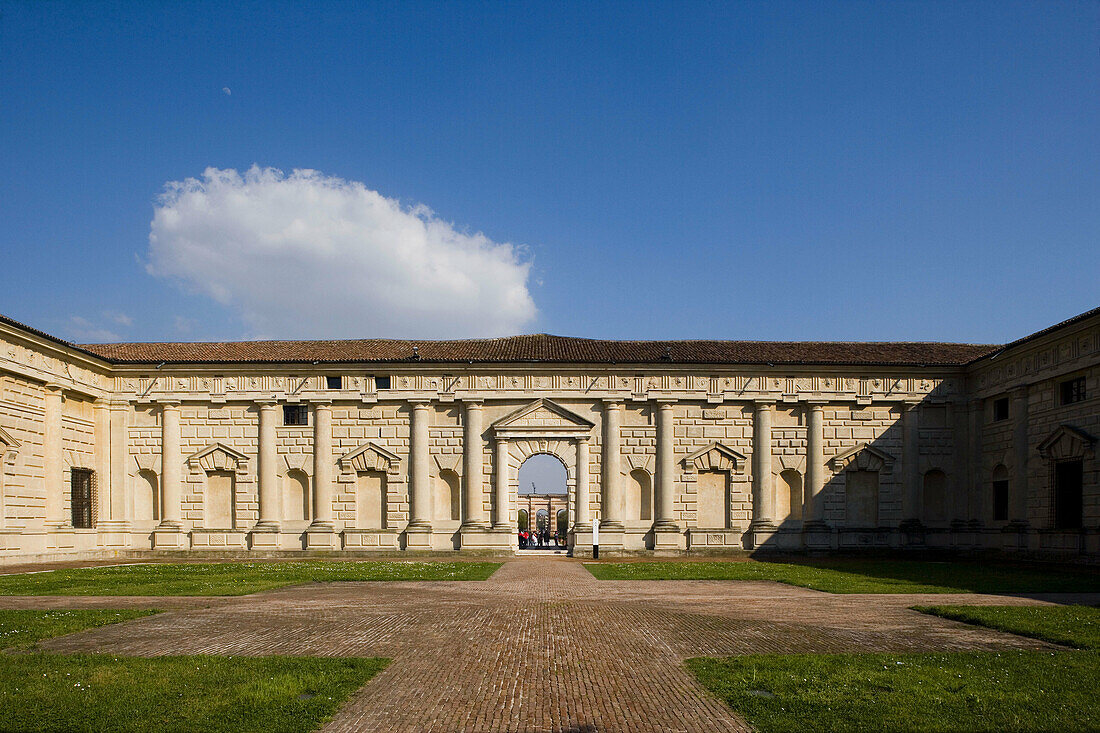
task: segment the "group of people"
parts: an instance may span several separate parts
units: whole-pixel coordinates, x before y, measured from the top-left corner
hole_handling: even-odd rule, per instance
[[[552,541],[556,547],[561,547],[563,539],[560,532],[551,533],[549,529],[545,528],[540,530],[532,531],[523,530],[519,531],[518,536],[519,545],[520,549],[548,547]]]

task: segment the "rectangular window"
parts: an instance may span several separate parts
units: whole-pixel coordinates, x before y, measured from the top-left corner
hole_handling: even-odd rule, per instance
[[[389,389],[391,388],[390,377],[388,376],[375,376],[375,384],[376,390]]]
[[[1007,480],[996,480],[992,482],[993,490],[993,519],[996,521],[1007,521],[1008,517],[1008,505],[1009,483]]]
[[[72,468],[70,481],[72,524],[73,528],[93,528],[93,480],[94,472],[88,469]]]
[[[1056,529],[1080,529],[1083,525],[1083,462],[1079,460],[1059,461],[1054,464],[1054,523]]]
[[[1003,421],[1009,419],[1009,398],[1004,397],[993,400],[993,421]]]
[[[326,388],[330,390],[338,390],[342,388],[341,377],[337,376],[326,376]]]
[[[1085,377],[1081,376],[1062,382],[1059,387],[1060,395],[1060,403],[1063,405],[1071,404],[1085,400]]]
[[[303,426],[308,425],[308,406],[304,405],[284,405],[283,409],[284,413],[284,425],[291,426]]]

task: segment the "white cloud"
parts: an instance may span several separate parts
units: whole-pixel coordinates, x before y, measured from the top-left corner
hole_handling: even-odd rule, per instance
[[[222,90],[223,93],[228,96],[231,96],[232,92],[230,88],[226,87],[223,87]]]
[[[104,318],[124,327],[129,327],[133,325],[133,319],[127,314],[117,311],[105,310],[101,312]]]
[[[70,340],[76,343],[94,343],[117,342],[122,340],[121,336],[115,332],[94,323],[83,317],[74,315],[70,317],[67,329]]]
[[[199,178],[167,183],[151,224],[148,271],[155,276],[172,278],[237,310],[257,335],[276,337],[458,337],[493,336],[517,333],[537,312],[527,286],[530,263],[523,261],[518,247],[454,229],[423,205],[405,207],[358,182],[329,177],[313,170],[296,170],[288,176],[277,169],[253,167],[243,173],[209,168]]]

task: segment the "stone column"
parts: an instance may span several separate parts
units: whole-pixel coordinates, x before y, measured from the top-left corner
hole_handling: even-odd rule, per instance
[[[968,445],[966,441],[969,419],[965,402],[955,401],[948,404],[953,441],[953,465],[949,485],[951,494],[952,528],[956,531],[963,531],[969,517],[969,503],[968,499],[969,485],[967,474],[968,463],[967,459]]]
[[[332,411],[331,404],[318,402],[314,408],[313,471],[313,518],[308,531],[310,535],[307,540],[311,546],[328,546],[333,543],[314,536],[334,533],[333,512],[333,468],[332,431],[331,427]]]
[[[1025,528],[1028,524],[1028,492],[1029,488],[1028,465],[1029,452],[1028,437],[1028,388],[1024,386],[1012,391],[1011,416],[1013,423],[1012,441],[1014,464],[1012,477],[1011,510],[1010,518],[1013,525]]]
[[[656,425],[656,493],[654,530],[661,532],[679,532],[679,528],[675,521],[674,510],[676,488],[675,483],[674,407],[674,402],[660,402],[658,406]]]
[[[260,402],[259,407],[258,446],[258,477],[259,519],[253,529],[254,532],[278,533],[279,529],[280,509],[278,478],[276,427],[280,409],[279,405],[273,402]]]
[[[920,527],[922,511],[921,496],[920,457],[918,403],[911,401],[901,403],[902,417],[903,449],[902,461],[904,470],[903,479],[904,484],[902,498],[902,525],[910,527]]]
[[[429,404],[425,402],[416,402],[411,404],[410,457],[409,467],[410,505],[410,516],[409,529],[431,532],[431,494],[429,464]]]
[[[985,478],[983,471],[982,430],[984,414],[984,402],[980,399],[971,399],[969,403],[968,451],[967,474],[969,493],[969,510],[970,520],[975,529],[980,529],[986,522],[985,494]]]
[[[128,424],[130,409],[129,403],[122,401],[110,402],[110,478],[111,508],[110,517],[113,522],[120,523],[120,527],[127,525],[132,517],[133,500],[127,476],[128,448]]]
[[[110,434],[110,414],[107,403],[102,399],[97,399],[93,404],[94,428],[93,457],[93,466],[95,474],[96,488],[95,527],[101,531],[109,527],[111,515],[110,452],[109,448]]]
[[[508,477],[509,469],[508,465],[509,445],[507,440],[499,437],[496,440],[494,459],[495,489],[494,498],[494,529],[501,529],[506,530],[510,529],[509,506],[509,494]]]
[[[622,519],[621,466],[621,428],[622,402],[608,401],[604,403],[602,461],[602,507],[600,528],[619,529],[623,528]]]
[[[177,531],[182,527],[181,516],[182,468],[180,414],[180,403],[176,401],[166,401],[162,403],[162,448],[161,491],[163,504],[159,529]]]
[[[804,527],[815,525],[824,525],[824,498],[822,494],[825,482],[824,438],[823,420],[824,405],[818,402],[812,402],[807,405],[806,467],[805,472],[807,501],[804,512],[805,522]]]
[[[574,530],[578,532],[590,532],[591,528],[589,467],[590,455],[588,438],[582,438],[576,442],[576,486],[575,493]]]
[[[756,400],[755,407],[753,429],[753,478],[752,488],[753,518],[751,524],[754,529],[774,529],[775,507],[774,488],[772,484],[772,462],[771,429],[774,400]]]
[[[464,433],[463,442],[465,497],[465,515],[464,528],[483,528],[487,526],[484,508],[483,425],[482,403],[475,400],[466,400],[465,405]]]
[[[63,394],[61,385],[51,383],[45,386],[44,415],[44,433],[43,438],[44,460],[45,516],[47,525],[57,527],[71,524],[71,519],[64,516],[63,498],[64,494],[63,430],[62,423],[62,410]]]

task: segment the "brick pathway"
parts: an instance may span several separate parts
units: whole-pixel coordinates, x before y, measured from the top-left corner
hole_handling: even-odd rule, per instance
[[[185,654],[360,656],[392,657],[395,662],[343,706],[326,731],[747,731],[745,722],[698,686],[681,662],[690,656],[790,652],[985,650],[1051,648],[1040,642],[928,616],[907,609],[920,603],[1033,604],[1043,599],[975,595],[834,595],[767,582],[691,581],[596,581],[577,562],[551,557],[527,557],[508,562],[487,582],[314,583],[235,598],[0,598],[0,608],[148,606],[173,609],[167,613],[50,640],[40,645],[55,652],[99,652],[140,655]]]

